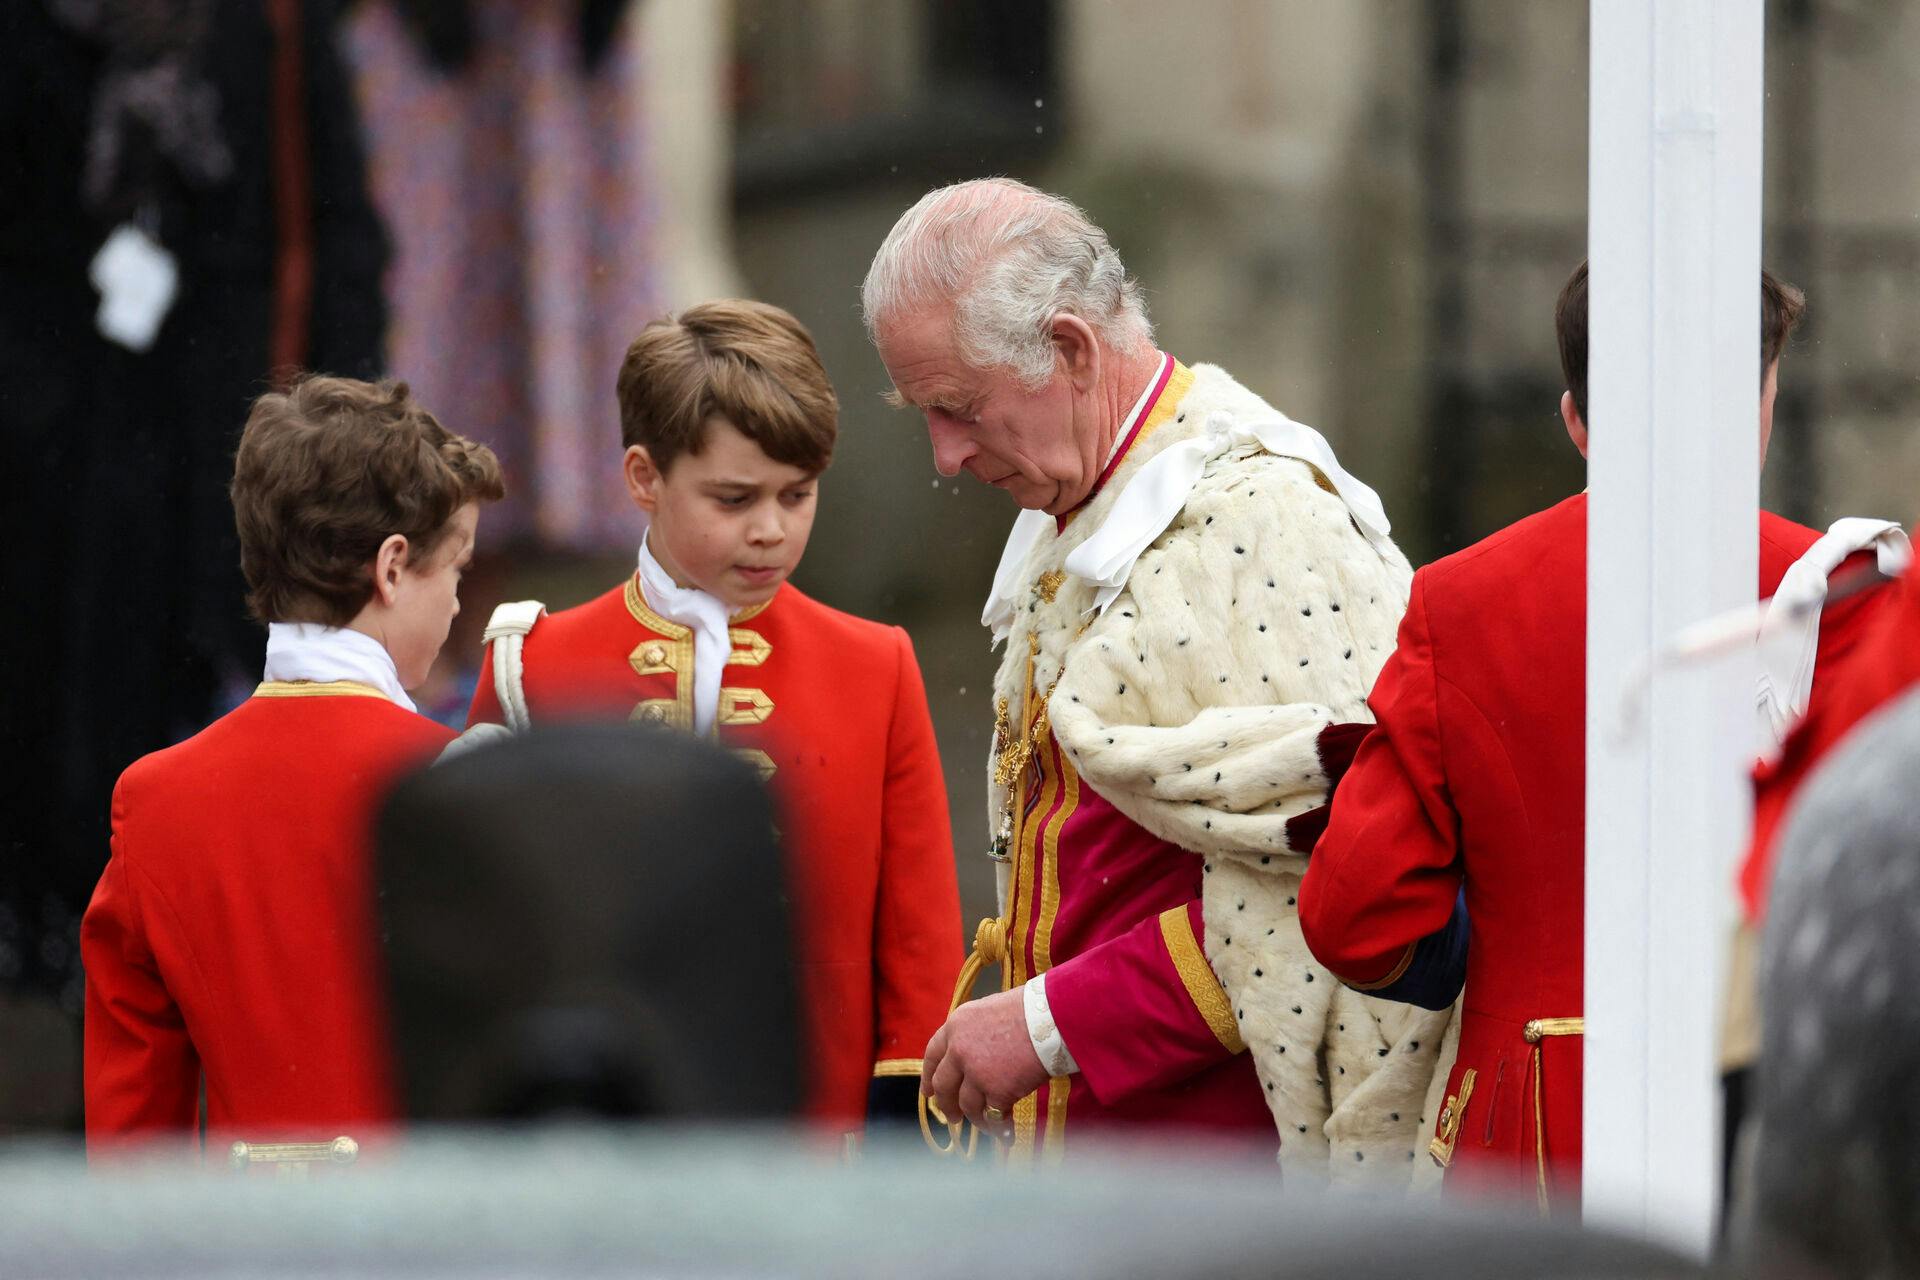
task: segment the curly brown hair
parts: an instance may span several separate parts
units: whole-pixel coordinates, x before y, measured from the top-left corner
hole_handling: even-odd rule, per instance
[[[777,462],[817,474],[828,466],[836,439],[838,403],[809,331],[792,314],[770,303],[721,298],[650,323],[627,349],[617,382],[623,447],[644,446],[662,475],[682,453],[698,454],[704,445],[708,423],[716,417],[726,420]]]
[[[382,543],[393,534],[406,537],[410,563],[432,556],[455,514],[468,502],[498,500],[505,494],[501,468],[491,449],[447,430],[410,396],[406,383],[311,375],[302,377],[284,392],[265,394],[254,402],[238,446],[231,491],[251,614],[261,622],[300,621],[346,625],[362,610],[374,591],[369,569]]]

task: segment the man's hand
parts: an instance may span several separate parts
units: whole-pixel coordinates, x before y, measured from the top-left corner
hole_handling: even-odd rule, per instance
[[[1023,989],[1015,988],[960,1006],[931,1038],[924,1055],[920,1089],[950,1120],[962,1115],[987,1135],[1005,1139],[1013,1135],[1010,1114],[1016,1101],[1037,1090],[1049,1078],[1033,1047],[1026,1021]],[[999,1119],[989,1119],[984,1113],[989,1106],[997,1108]]]

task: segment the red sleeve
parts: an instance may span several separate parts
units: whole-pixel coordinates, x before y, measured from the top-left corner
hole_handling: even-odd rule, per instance
[[[1197,897],[1046,971],[1046,998],[1061,1036],[1093,1095],[1105,1106],[1113,1106],[1140,1092],[1162,1089],[1244,1051],[1230,1001],[1205,956],[1200,901]]]
[[[149,940],[146,907],[164,910],[139,871],[129,864],[123,842],[123,817],[117,792],[114,815],[114,850],[81,924],[81,950],[86,979],[84,1034],[85,1125],[89,1144],[95,1151],[117,1139],[174,1133],[197,1149],[200,1063],[179,1009],[160,974]]]
[[[505,725],[506,720],[498,699],[492,666],[492,644],[483,645],[483,656],[477,679],[475,691],[466,721],[466,728],[482,723]]]
[[[1424,598],[1424,575],[1416,573],[1394,653],[1380,673],[1368,702],[1379,723],[1361,746],[1334,795],[1328,825],[1316,844],[1298,897],[1304,939],[1317,959],[1346,984],[1362,990],[1386,986],[1401,975],[1420,941],[1448,926],[1463,879],[1458,857],[1458,821],[1444,771],[1433,654]]]
[[[889,732],[882,819],[879,884],[874,929],[875,1073],[918,1076],[924,1046],[945,1020],[960,962],[961,922],[951,823],[941,764],[920,671],[906,632],[895,629],[899,645],[898,681]]]

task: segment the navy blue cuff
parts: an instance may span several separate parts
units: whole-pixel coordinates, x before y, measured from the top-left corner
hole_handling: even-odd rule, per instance
[[[1434,1010],[1447,1009],[1457,999],[1464,985],[1470,930],[1463,888],[1457,896],[1452,914],[1444,927],[1415,944],[1412,957],[1400,975],[1387,985],[1367,991],[1369,995]]]

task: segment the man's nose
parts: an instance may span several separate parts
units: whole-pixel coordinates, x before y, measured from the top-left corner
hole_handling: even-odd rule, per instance
[[[978,451],[960,424],[930,414],[928,421],[928,430],[937,473],[949,477],[957,475],[966,461]]]

